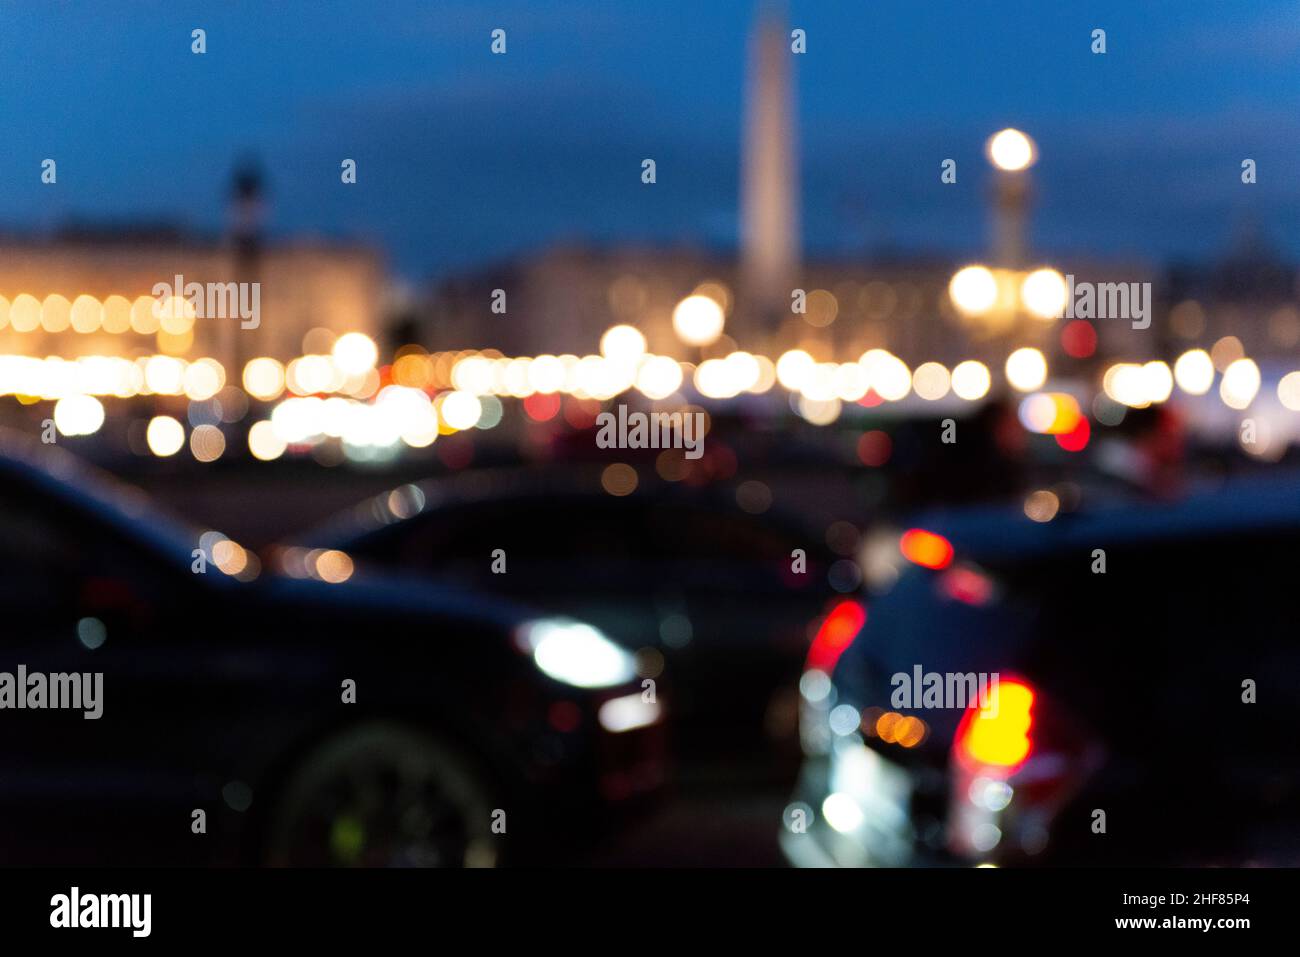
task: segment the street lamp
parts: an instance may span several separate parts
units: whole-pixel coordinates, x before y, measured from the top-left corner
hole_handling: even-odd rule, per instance
[[[1035,163],[1037,158],[1037,151],[1035,142],[1021,131],[1011,128],[1007,128],[991,136],[986,144],[986,150],[990,161],[997,169],[1008,172],[1017,172],[1027,169]]]
[[[1025,310],[1036,318],[1048,321],[1053,321],[1062,317],[1067,303],[1068,293],[1067,281],[1058,270],[1048,267],[1043,267],[1034,270],[1025,275],[1020,286],[1020,300]]]
[[[700,347],[706,346],[717,340],[722,332],[725,320],[722,306],[711,297],[697,293],[688,296],[679,302],[673,312],[672,321],[673,328],[679,339],[689,345]]]
[[[949,285],[950,298],[959,311],[968,316],[981,316],[991,311],[998,301],[999,293],[997,279],[993,272],[986,267],[979,265],[974,265],[961,268],[952,278]]]
[[[996,265],[1017,270],[1024,265],[1026,220],[1031,193],[1031,183],[1027,171],[1037,161],[1037,146],[1031,138],[1019,130],[1008,128],[991,135],[986,144],[986,153],[995,170],[993,231],[993,252]]]
[[[982,323],[990,332],[1009,331],[1019,315],[1025,314],[1044,321],[1054,321],[1062,316],[1068,296],[1067,280],[1057,269],[1042,266],[1031,271],[989,267],[977,264],[961,268],[950,279],[948,290],[950,301],[964,318]]]

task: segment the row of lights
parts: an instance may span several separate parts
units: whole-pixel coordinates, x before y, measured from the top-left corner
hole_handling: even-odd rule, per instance
[[[1026,272],[1006,269],[994,269],[981,265],[971,265],[957,271],[949,282],[949,297],[958,311],[967,316],[981,317],[995,311],[1012,312],[1019,306],[1031,316],[1047,321],[1061,318],[1067,304],[1068,288],[1065,277],[1056,269],[1045,267]]]
[[[156,298],[147,294],[132,299],[119,295],[111,295],[102,300],[90,295],[79,295],[71,300],[60,294],[50,294],[41,299],[23,292],[11,301],[0,295],[0,331],[9,328],[18,333],[38,332],[59,333],[68,330],[85,334],[104,332],[112,334],[138,333],[147,335],[162,332],[174,335],[183,335],[192,329],[196,316],[194,305],[183,297]]]
[[[36,358],[14,355],[0,355],[0,394],[39,399],[53,400],[74,396],[99,396],[125,398],[141,395],[185,396],[193,401],[203,401],[217,394],[226,385],[226,372],[221,363],[208,357],[190,361],[167,355],[144,356],[134,359],[105,356],[90,356],[68,361],[59,357]]]
[[[665,399],[680,390],[689,372],[694,388],[704,397],[720,399],[767,392],[777,384],[813,400],[861,401],[871,392],[884,401],[898,401],[913,393],[926,400],[939,400],[952,393],[968,401],[983,399],[993,384],[987,365],[974,359],[959,362],[951,369],[938,362],[925,362],[913,369],[887,349],[869,349],[854,363],[819,362],[803,349],[788,350],[774,362],[769,357],[738,351],[694,365],[645,351],[644,338],[630,326],[609,329],[602,341],[602,355],[510,357],[468,353],[455,360],[450,377],[453,387],[475,394],[525,398],[537,394],[567,394],[582,398],[607,399],[633,388],[652,400]],[[1027,348],[1014,351],[1004,367],[1010,384],[1021,392],[1039,387],[1047,376],[1047,361],[1039,349]]]
[[[89,356],[71,360],[53,356],[42,359],[18,355],[0,355],[0,394],[52,400],[77,395],[127,398],[140,395],[184,396],[193,401],[203,401],[217,394],[226,385],[226,368],[215,358],[203,357],[192,361],[168,355],[143,356],[133,359],[108,356]],[[241,383],[251,397],[264,401],[277,400],[286,390],[299,396],[340,392],[368,399],[378,390],[379,377],[375,367],[379,352],[372,339],[360,333],[348,333],[337,340],[330,355],[303,355],[285,365],[269,357],[254,358],[245,365]]]
[[[912,393],[930,402],[952,395],[969,402],[984,398],[993,384],[989,368],[977,360],[964,360],[951,368],[929,361],[912,369],[886,349],[869,350],[853,363],[818,362],[804,350],[789,350],[777,360],[740,351],[692,365],[646,351],[646,338],[631,325],[610,328],[601,339],[601,355],[518,357],[472,352],[460,354],[450,363],[450,392],[381,382],[376,343],[358,332],[338,337],[329,355],[305,355],[284,364],[265,356],[248,361],[241,377],[246,394],[262,401],[279,401],[268,420],[254,424],[249,445],[257,458],[276,458],[292,446],[310,446],[331,437],[355,447],[426,447],[439,435],[476,427],[489,429],[501,419],[497,394],[525,399],[566,393],[580,399],[607,399],[633,388],[656,401],[677,394],[689,372],[700,395],[719,399],[767,392],[778,383],[792,394],[798,412],[819,425],[838,419],[842,402],[897,401]],[[211,357],[190,361],[157,354],[133,360],[91,356],[76,360],[0,355],[0,394],[56,400],[55,424],[66,435],[90,435],[102,426],[105,411],[96,396],[182,395],[194,402],[210,400],[226,387],[226,370]],[[1162,361],[1113,363],[1103,374],[1102,391],[1114,404],[1140,408],[1168,400],[1175,385],[1188,395],[1206,395],[1221,370],[1219,396],[1231,409],[1246,409],[1254,399],[1262,381],[1257,364],[1223,339],[1212,350],[1190,349],[1171,366]],[[1077,400],[1063,393],[1039,393],[1048,378],[1048,362],[1040,350],[1027,346],[1012,352],[1003,368],[1013,390],[1031,395],[1021,405],[1021,420],[1030,431],[1061,436],[1076,431],[1082,418]],[[155,455],[173,455],[184,445],[184,426],[163,415],[150,422],[148,446]],[[212,461],[224,452],[224,439],[212,423],[199,423],[190,439],[197,458]],[[1284,407],[1300,412],[1300,370],[1285,375],[1277,388]]]
[[[498,358],[469,354],[451,367],[455,389],[430,397],[425,390],[393,384],[359,396],[321,395],[294,375],[295,364],[315,357],[301,357],[285,366],[267,357],[249,361],[242,378],[247,393],[266,402],[281,398],[288,384],[292,395],[277,404],[255,450],[259,457],[276,457],[291,445],[311,444],[313,437],[337,437],[352,445],[393,446],[399,439],[412,447],[426,447],[436,436],[482,425],[486,399],[494,393],[523,398],[567,391],[579,398],[608,398],[635,386],[651,399],[666,399],[685,381],[680,363],[666,357],[643,354],[636,363],[614,346],[625,338],[616,328],[604,343],[617,356]],[[801,399],[804,416],[821,424],[838,418],[839,403],[861,401],[871,391],[883,401],[898,401],[911,392],[931,402],[951,394],[971,402],[985,397],[993,377],[983,362],[967,360],[950,369],[933,361],[912,369],[886,350],[870,350],[855,363],[819,363],[803,350],[790,350],[776,361],[740,352],[695,367],[695,385],[706,398],[727,398],[743,392],[762,393],[778,383]],[[65,435],[91,434],[103,424],[103,409],[95,395],[183,395],[197,403],[217,395],[225,385],[225,370],[212,358],[189,362],[164,355],[134,361],[99,357],[71,362],[0,356],[0,392],[59,400],[54,421]],[[1190,396],[1206,394],[1216,370],[1209,352],[1191,349],[1171,367],[1161,361],[1113,364],[1103,376],[1103,392],[1118,404],[1139,408],[1168,400],[1175,383]],[[1033,394],[1022,408],[1022,420],[1030,430],[1058,434],[1077,425],[1077,415],[1063,426],[1060,393],[1050,415],[1038,392],[1048,377],[1047,361],[1040,351],[1029,347],[1013,351],[1004,369],[1012,389]],[[1247,408],[1260,387],[1259,370],[1253,361],[1241,356],[1226,366],[1219,394],[1231,408]],[[1300,372],[1292,372],[1279,383],[1279,397],[1287,408],[1300,409]],[[346,343],[343,366],[359,375],[360,365],[348,367]]]
[[[1117,362],[1105,370],[1102,383],[1104,393],[1115,402],[1133,408],[1142,408],[1162,403],[1170,398],[1175,385],[1188,396],[1203,396],[1212,389],[1217,368],[1214,356],[1202,349],[1191,349],[1179,356],[1172,368],[1165,361],[1153,360],[1145,363]],[[1218,397],[1230,408],[1244,411],[1256,398],[1262,383],[1261,373],[1256,361],[1240,355],[1222,363]],[[1281,378],[1277,389],[1279,401],[1289,410],[1300,411],[1300,372],[1292,371]]]

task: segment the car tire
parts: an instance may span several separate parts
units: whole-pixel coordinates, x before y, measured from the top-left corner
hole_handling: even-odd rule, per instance
[[[369,722],[334,735],[310,751],[289,776],[271,815],[265,858],[271,866],[308,867],[356,866],[429,867],[493,866],[499,858],[504,835],[492,833],[493,805],[485,781],[456,749],[428,734],[394,722]]]

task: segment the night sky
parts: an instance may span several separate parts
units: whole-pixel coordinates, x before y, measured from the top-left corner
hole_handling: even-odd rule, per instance
[[[367,240],[380,245],[399,274],[420,281],[560,241],[686,243],[729,249],[736,241],[739,142],[746,41],[755,6],[746,0],[344,3],[333,2],[65,4],[0,2],[0,126],[0,231],[48,231],[69,220],[167,219],[202,230],[220,229],[230,169],[239,157],[254,152],[268,171],[274,232]],[[973,254],[984,246],[987,179],[982,140],[1003,125],[1022,126],[1040,142],[1033,243],[1044,254],[1077,252],[1162,259],[1221,255],[1247,228],[1257,230],[1288,256],[1300,252],[1300,4],[1198,0],[1090,3],[819,0],[788,3],[790,25],[807,29],[809,51],[796,61],[805,243],[814,252],[848,256],[888,250]],[[488,33],[497,26],[508,30],[508,54],[491,56]],[[358,185],[339,183],[339,162],[347,156],[359,161]],[[639,179],[642,157],[656,158],[659,183],[648,188]],[[40,184],[40,161],[58,160],[58,185]],[[940,185],[940,161],[958,160],[957,185]],[[1092,28],[1108,30],[1108,54],[1089,52]],[[1241,185],[1240,162],[1257,160],[1259,184]],[[189,52],[193,27],[208,30],[208,53]]]

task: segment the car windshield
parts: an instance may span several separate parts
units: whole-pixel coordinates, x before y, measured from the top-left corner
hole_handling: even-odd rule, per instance
[[[959,565],[938,573],[916,568],[905,571],[891,590],[868,601],[867,620],[861,633],[845,653],[835,673],[836,682],[849,699],[861,705],[886,705],[892,689],[891,678],[897,674],[912,675],[918,666],[923,672],[978,672],[999,670],[1020,653],[1036,629],[1042,607],[1013,575],[995,575],[972,566]]]

